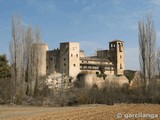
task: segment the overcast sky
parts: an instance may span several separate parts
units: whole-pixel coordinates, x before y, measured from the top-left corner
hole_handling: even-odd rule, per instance
[[[124,40],[125,44],[125,57],[126,69],[130,69],[139,70],[139,64],[138,55],[139,57],[138,48],[138,21],[145,19],[147,13],[152,13],[153,18],[157,32],[157,46],[160,47],[160,0],[0,0],[0,54],[7,54],[9,57],[9,42],[11,39],[11,20],[13,15],[17,15],[21,16],[22,24],[25,26],[31,25],[34,28],[38,27],[41,31],[41,35],[44,43],[48,44],[50,50],[59,47],[59,43],[68,41],[79,42],[81,49],[85,51],[86,55],[94,55],[97,49],[108,49],[108,42],[117,39]]]

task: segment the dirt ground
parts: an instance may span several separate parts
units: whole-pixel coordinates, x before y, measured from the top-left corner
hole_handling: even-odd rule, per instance
[[[114,105],[88,105],[73,107],[34,107],[14,106],[0,106],[0,120],[114,120],[119,119],[119,120],[128,118],[130,120],[145,120],[147,119],[160,120],[160,105],[150,104],[116,104]]]

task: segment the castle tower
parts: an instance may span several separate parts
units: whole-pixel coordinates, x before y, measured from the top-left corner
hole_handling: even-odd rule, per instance
[[[39,76],[43,76],[46,75],[46,53],[48,49],[48,45],[43,43],[35,43],[37,44],[33,44],[33,51],[34,57],[34,61],[33,66],[35,63],[36,65],[38,60],[38,73]]]
[[[79,43],[73,42],[68,42],[64,43],[60,43],[60,71],[65,73],[65,74],[73,77],[77,77],[76,76],[80,71],[80,60],[78,59],[80,59],[79,55],[80,57],[79,52],[80,50]]]
[[[116,41],[109,42],[109,46],[110,56],[110,60],[113,61],[113,62],[115,66],[114,69],[115,67],[115,75],[123,75],[124,73],[125,66],[124,59],[124,42],[119,40],[114,40]]]

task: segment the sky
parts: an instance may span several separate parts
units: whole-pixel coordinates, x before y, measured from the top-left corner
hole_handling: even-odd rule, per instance
[[[31,26],[34,28],[39,28],[41,32],[41,35],[43,42],[48,44],[50,50],[54,49],[59,47],[60,42],[80,42],[80,48],[85,51],[86,55],[95,55],[96,50],[103,49],[108,49],[108,43],[113,40],[117,39],[125,41],[125,59],[126,69],[137,70],[139,69],[139,62],[138,29],[138,21],[145,19],[147,14],[152,14],[152,15],[157,33],[157,47],[160,47],[160,0],[0,0],[0,54],[7,54],[9,60],[9,43],[11,40],[11,26],[12,16],[21,16],[21,21],[24,26]]]

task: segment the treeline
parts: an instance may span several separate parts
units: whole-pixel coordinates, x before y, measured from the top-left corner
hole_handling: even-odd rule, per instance
[[[72,106],[86,104],[102,104],[113,105],[116,103],[124,103],[128,104],[133,103],[139,103],[143,104],[145,103],[160,104],[160,92],[156,90],[159,89],[160,89],[160,85],[156,87],[158,88],[156,89],[154,89],[154,94],[146,93],[148,94],[143,94],[143,86],[135,87],[130,87],[130,85],[129,84],[125,84],[122,86],[121,86],[117,83],[107,82],[106,80],[105,87],[103,88],[98,88],[98,87],[95,83],[91,88],[74,86],[73,88],[66,90],[59,89],[58,91],[54,91],[53,89],[48,89],[48,87],[46,86],[44,86],[39,95],[39,96],[25,100],[25,104],[35,105],[42,106]]]
[[[119,84],[106,82],[104,88],[98,88],[97,85],[93,85],[92,88],[80,88],[72,90],[72,94],[71,95],[67,97],[67,94],[66,97],[68,99],[65,99],[66,101],[62,103],[66,103],[68,105],[85,104],[103,104],[112,105],[116,103],[128,103],[126,104],[135,103],[149,103],[160,104],[160,92],[155,89],[156,90],[152,90],[156,93],[154,94],[149,94],[149,93],[144,95],[143,92],[143,86],[135,88],[132,88],[128,85],[130,84],[124,84],[123,86],[119,86]],[[160,89],[160,85],[156,88]]]

